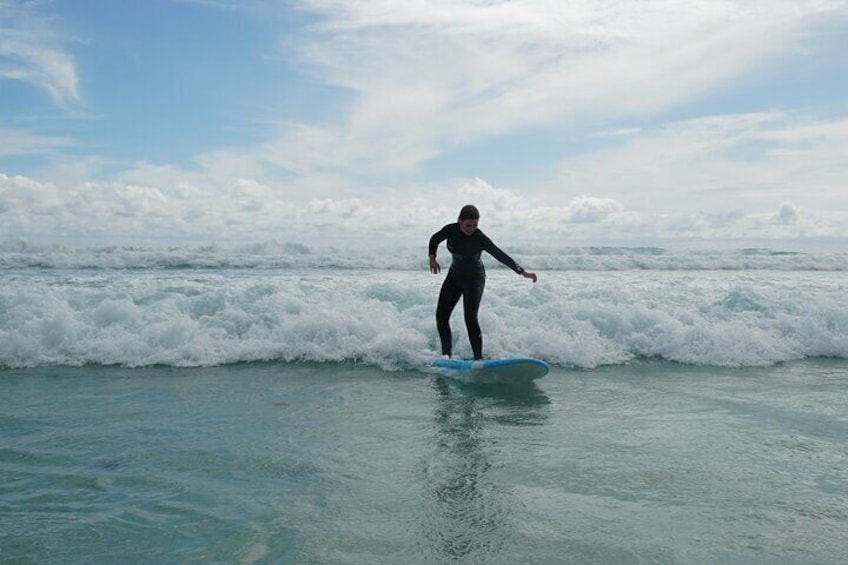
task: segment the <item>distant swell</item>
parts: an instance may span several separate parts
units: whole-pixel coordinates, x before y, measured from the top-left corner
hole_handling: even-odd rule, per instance
[[[0,243],[0,270],[31,269],[177,270],[218,269],[238,270],[253,269],[337,269],[360,270],[364,269],[427,270],[424,246],[356,249],[313,247],[294,242],[268,242],[237,247],[209,246],[142,247],[120,246],[77,248],[59,245],[41,245],[19,240]],[[537,270],[593,271],[651,270],[672,271],[727,270],[826,271],[848,271],[848,253],[803,253],[774,251],[766,249],[704,250],[673,250],[649,247],[572,247],[526,245],[510,247],[509,252],[523,264]],[[489,261],[492,268],[500,268],[496,262]]]

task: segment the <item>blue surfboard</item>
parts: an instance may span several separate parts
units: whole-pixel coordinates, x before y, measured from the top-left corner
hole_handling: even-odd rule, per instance
[[[503,358],[479,361],[452,359],[438,359],[433,362],[433,366],[441,374],[469,382],[490,383],[515,383],[528,382],[543,377],[549,372],[550,368],[546,362],[531,358]]]

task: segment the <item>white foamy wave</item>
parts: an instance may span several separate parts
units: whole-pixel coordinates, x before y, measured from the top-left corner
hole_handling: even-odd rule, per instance
[[[300,269],[350,269],[427,270],[426,236],[419,246],[400,245],[350,248],[311,246],[296,242],[268,242],[230,247],[217,245],[160,247],[113,246],[80,248],[61,245],[42,245],[19,240],[0,243],[0,270],[29,269],[175,270],[194,269]],[[654,270],[666,271],[709,270],[848,271],[848,253],[834,252],[803,253],[755,249],[677,250],[649,247],[570,247],[551,245],[503,245],[503,248],[523,265],[534,270],[597,271]],[[502,268],[493,259],[483,256],[492,268]]]
[[[439,351],[433,312],[441,277],[422,272],[337,270],[297,274],[222,272],[91,272],[19,274],[8,277],[0,290],[0,367],[92,364],[198,366],[277,360],[291,362],[353,362],[374,365],[389,370],[425,366]],[[537,285],[503,270],[490,274],[481,314],[487,357],[517,355],[537,357],[565,366],[589,368],[647,357],[691,364],[721,366],[760,366],[809,357],[829,356],[848,359],[848,290],[838,274],[753,272],[735,273],[624,272],[543,273]],[[465,357],[471,355],[459,307],[453,318],[455,355]]]

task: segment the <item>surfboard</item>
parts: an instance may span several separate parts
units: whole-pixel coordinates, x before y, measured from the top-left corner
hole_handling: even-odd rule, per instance
[[[457,378],[468,382],[483,383],[514,383],[529,382],[544,376],[549,372],[550,368],[546,362],[531,358],[503,358],[479,361],[452,359],[438,359],[433,362],[433,367],[446,376]]]

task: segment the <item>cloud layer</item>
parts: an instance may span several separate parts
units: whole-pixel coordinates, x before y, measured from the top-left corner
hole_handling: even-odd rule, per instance
[[[632,211],[615,199],[580,196],[555,207],[525,198],[508,189],[496,188],[480,179],[455,180],[453,188],[419,187],[418,198],[399,197],[378,202],[358,199],[312,199],[301,205],[284,200],[272,188],[244,179],[213,196],[188,184],[165,190],[149,186],[122,184],[87,184],[71,190],[21,177],[0,176],[0,239],[39,239],[44,237],[131,242],[210,242],[291,241],[314,245],[418,245],[441,225],[454,221],[460,205],[474,201],[483,212],[482,224],[487,232],[523,242],[571,244],[600,243],[669,245],[702,244],[712,239],[742,244],[770,240],[783,245],[795,239],[797,245],[844,239],[848,233],[848,212],[813,212],[786,201],[769,211],[750,213]]]

